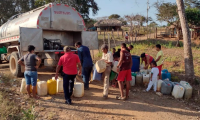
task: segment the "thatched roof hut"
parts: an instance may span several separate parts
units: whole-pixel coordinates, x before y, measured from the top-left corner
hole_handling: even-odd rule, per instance
[[[119,29],[117,28],[121,29],[122,23],[122,22],[116,19],[106,19],[104,20],[100,20],[94,24],[94,26],[102,29],[108,29],[106,28],[111,29],[111,28],[114,29]]]
[[[106,19],[104,20],[100,20],[94,24],[95,27],[99,27],[108,26],[122,26],[122,22],[116,19]]]

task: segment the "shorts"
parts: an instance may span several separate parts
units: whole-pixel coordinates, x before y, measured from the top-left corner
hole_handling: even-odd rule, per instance
[[[37,82],[37,71],[25,71],[24,76],[26,81],[26,85],[29,85],[36,86]]]
[[[159,77],[161,75],[162,67],[162,65],[156,67],[159,69]]]
[[[126,78],[126,81],[131,81],[132,79],[131,73],[131,69],[127,70],[124,70],[119,72],[117,79],[119,81],[125,81]]]

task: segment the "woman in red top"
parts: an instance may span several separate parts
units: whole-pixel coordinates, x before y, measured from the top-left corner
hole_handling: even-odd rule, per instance
[[[141,55],[142,61],[141,65],[142,64],[144,60],[145,64],[145,65],[144,69],[148,69],[148,68],[150,64],[150,63],[154,61],[154,58],[151,56],[147,54],[143,53]]]

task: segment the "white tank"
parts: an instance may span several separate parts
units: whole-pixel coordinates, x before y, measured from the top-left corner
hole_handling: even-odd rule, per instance
[[[24,94],[27,93],[26,86],[26,81],[24,77],[21,82],[21,85],[20,92]]]
[[[138,85],[142,85],[143,81],[142,82],[143,75],[141,74],[137,74],[136,77],[136,84]]]
[[[160,92],[161,90],[161,86],[163,81],[162,80],[158,80],[157,83],[157,92]]]
[[[143,69],[141,69],[140,72],[142,74],[147,74],[147,70]]]
[[[84,21],[81,15],[73,8],[65,4],[62,4],[50,3],[48,4],[43,6],[35,9],[31,11],[18,15],[16,15],[11,18],[4,24],[0,27],[0,43],[12,42],[13,41],[18,41],[20,36],[19,28],[21,27],[30,28],[37,28],[45,30],[51,30],[70,31],[81,31],[86,30]]]
[[[59,78],[57,81],[57,93],[62,92],[64,92],[63,87],[63,79]]]
[[[192,88],[190,84],[188,82],[184,81],[180,81],[180,84],[184,87],[185,91],[184,95],[184,99],[188,99],[192,97]]]
[[[83,97],[84,95],[84,84],[80,82],[75,82],[74,87],[73,96],[76,97]]]
[[[118,73],[117,70],[118,61],[115,61],[113,64],[112,72],[113,71],[115,72]]]
[[[132,76],[132,81],[131,79],[130,84],[131,88],[133,86],[135,86],[135,78],[136,77]]]
[[[149,74],[143,74],[143,82],[144,86],[147,86],[149,82]]]
[[[172,97],[173,95],[176,99],[180,98],[183,98],[184,92],[185,91],[184,87],[183,87],[179,85],[175,85],[172,92]]]
[[[43,96],[47,95],[47,82],[45,81],[41,81],[37,83],[37,93],[39,96]]]
[[[150,74],[151,73],[151,69],[148,69],[147,72],[147,74]]]

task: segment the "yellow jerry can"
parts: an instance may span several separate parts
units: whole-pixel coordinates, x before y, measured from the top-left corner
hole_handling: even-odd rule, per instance
[[[57,91],[57,84],[56,80],[53,80],[51,79],[47,81],[47,87],[49,96],[50,95],[55,95]]]
[[[30,91],[32,94],[32,85],[30,85]],[[37,83],[36,85],[36,95],[37,93]],[[39,78],[38,80],[37,78],[37,82],[40,82]]]

